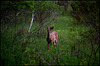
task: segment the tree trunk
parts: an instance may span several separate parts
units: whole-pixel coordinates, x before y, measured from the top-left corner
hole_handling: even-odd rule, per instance
[[[28,33],[30,33],[30,30],[32,26],[34,18],[34,13],[32,13],[32,18],[29,30],[28,29]]]

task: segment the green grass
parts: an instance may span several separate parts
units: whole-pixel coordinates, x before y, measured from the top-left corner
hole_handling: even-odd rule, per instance
[[[45,61],[41,61],[43,62],[40,64],[47,65],[45,62],[46,61],[47,62],[54,65],[55,63],[55,65],[59,64],[60,65],[79,65],[83,64],[83,61],[80,60],[81,58],[77,58],[77,56],[71,56],[72,46],[73,48],[74,44],[76,49],[73,51],[76,51],[80,49],[81,50],[85,52],[90,55],[91,51],[91,47],[90,42],[86,41],[85,42],[83,36],[80,35],[85,32],[90,30],[91,28],[86,26],[85,24],[74,24],[74,21],[72,16],[66,13],[65,15],[60,15],[53,20],[50,20],[50,22],[44,25],[46,26],[42,27],[38,36],[36,35],[32,37],[31,38],[28,42],[26,48],[26,49],[23,53],[22,50],[21,52],[22,48],[21,46],[23,42],[26,42],[24,41],[20,42],[17,44],[8,49],[2,50],[1,53],[1,57],[3,58],[1,58],[4,63],[4,64],[11,65],[15,64],[22,65],[36,65],[34,64],[38,65],[40,60],[39,61],[38,53],[37,55],[39,49],[40,53],[41,51],[41,56]],[[46,39],[47,31],[46,25],[48,25],[50,27],[54,26],[54,29],[51,31],[56,31],[58,34],[58,43],[57,47],[52,46],[48,52],[47,47],[47,43]],[[5,47],[13,43],[12,41],[14,36],[15,30],[15,28],[11,27],[10,28],[5,34],[1,33],[2,34],[1,43],[1,48]],[[26,33],[29,27],[30,23],[25,23],[21,24],[17,24],[16,27],[17,27],[16,30],[19,30],[22,26],[23,24],[25,29],[25,33]],[[34,21],[31,31],[32,31],[36,28],[38,24],[35,22]],[[24,38],[19,36],[18,37],[14,42],[18,41],[19,39]],[[57,59],[54,64],[53,61],[55,60],[55,58],[58,58],[58,62]],[[87,56],[82,56],[82,58],[87,58],[89,57]],[[3,27],[4,26],[1,26],[2,28],[1,28],[3,32]],[[91,61],[92,62],[94,62],[93,58]],[[87,65],[87,63],[84,63],[84,65]],[[97,53],[97,57],[99,56]],[[11,35],[8,37],[6,36]],[[32,41],[33,43],[30,42]],[[34,54],[35,52],[36,54]],[[27,39],[26,40],[27,42]],[[88,49],[90,50],[87,50]],[[80,54],[79,55],[80,57]]]

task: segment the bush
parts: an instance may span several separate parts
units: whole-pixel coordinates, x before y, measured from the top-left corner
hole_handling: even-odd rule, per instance
[[[98,15],[99,17],[98,13],[99,15],[99,10],[97,6],[95,5],[97,5],[96,1],[76,1],[71,4],[71,5],[73,9],[73,11],[72,15],[78,22],[82,23],[86,23],[87,25],[91,25],[95,28],[98,28],[100,23],[99,24],[99,20]]]

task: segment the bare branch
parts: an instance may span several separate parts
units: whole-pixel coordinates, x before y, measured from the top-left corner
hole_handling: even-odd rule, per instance
[[[40,56],[40,52],[37,53],[40,59],[45,63],[49,65],[51,64],[47,62]]]
[[[32,18],[29,30],[28,31],[30,34],[30,30],[32,26],[34,18],[34,14],[32,12]]]

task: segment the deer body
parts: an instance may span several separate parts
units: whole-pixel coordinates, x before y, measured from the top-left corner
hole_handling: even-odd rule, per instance
[[[54,45],[57,46],[57,43],[56,45],[58,36],[57,32],[53,31],[54,32],[50,33],[51,44],[52,43],[54,42]],[[55,42],[56,40],[56,44]]]
[[[48,28],[47,26],[47,32],[48,32],[47,36],[48,48],[49,51],[49,45],[51,42],[51,48],[53,43],[55,46],[57,46],[57,40],[58,36],[57,32],[53,31],[52,33],[50,33],[52,28],[53,29],[55,27]]]

